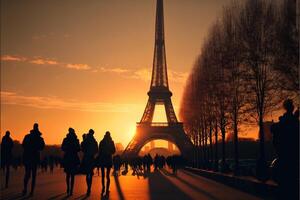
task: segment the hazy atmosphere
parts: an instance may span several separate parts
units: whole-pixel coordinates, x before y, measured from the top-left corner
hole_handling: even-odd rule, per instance
[[[133,0],[127,1],[121,0],[81,1],[77,0],[55,1],[26,1],[3,0],[1,8],[1,133],[9,129],[14,139],[21,140],[29,131],[34,122],[38,122],[46,142],[50,144],[60,144],[69,127],[73,127],[80,135],[92,127],[95,131],[95,136],[99,140],[106,130],[110,130],[116,142],[122,142],[124,146],[128,143],[134,133],[136,123],[140,120],[147,101],[151,75],[153,57],[155,20],[155,1],[149,0]],[[165,0],[165,32],[168,72],[170,89],[173,93],[172,100],[177,114],[186,78],[194,63],[211,24],[215,21],[224,4],[230,1],[220,0],[209,1],[187,0]]]

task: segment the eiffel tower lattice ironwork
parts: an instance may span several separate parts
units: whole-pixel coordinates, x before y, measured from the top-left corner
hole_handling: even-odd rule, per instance
[[[143,115],[141,121],[137,125],[136,132],[133,138],[127,146],[123,154],[126,157],[132,157],[137,156],[142,147],[149,141],[157,139],[163,139],[174,143],[185,157],[190,155],[192,147],[192,143],[183,130],[183,124],[177,120],[171,100],[172,93],[169,89],[167,71],[165,47],[164,30],[163,0],[157,0],[156,11],[155,38],[154,56],[151,82],[150,89],[148,93],[149,98]],[[164,105],[166,114],[167,123],[156,123],[152,122],[156,104],[157,105]]]

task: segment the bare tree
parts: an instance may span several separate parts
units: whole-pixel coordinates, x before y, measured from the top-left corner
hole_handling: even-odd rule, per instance
[[[273,68],[283,75],[279,77],[278,82],[282,90],[286,90],[286,95],[292,96],[299,104],[299,28],[297,25],[297,11],[296,0],[284,0],[279,6],[277,18],[276,29],[276,40],[274,40],[276,45],[274,58]]]
[[[229,91],[228,89],[229,96],[228,100],[229,102],[228,107],[230,123],[229,129],[233,132],[234,151],[235,169],[235,174],[237,174],[239,169],[238,131],[239,130],[240,122],[242,121],[244,112],[245,105],[246,89],[246,83],[243,75],[245,74],[245,68],[242,64],[241,43],[238,20],[240,13],[240,5],[234,2],[229,6],[225,8],[224,7],[222,20],[223,28],[223,42],[226,66],[225,67],[228,73],[228,83]]]
[[[247,97],[249,105],[254,111],[253,116],[258,120],[259,130],[259,150],[260,154],[258,159],[257,170],[257,176],[260,178],[265,178],[267,168],[265,159],[264,138],[264,133],[263,124],[264,118],[268,111],[274,107],[276,97],[274,95],[277,89],[274,84],[275,77],[275,73],[273,73],[271,66],[274,47],[275,33],[275,20],[274,5],[273,3],[261,0],[247,0],[245,6],[240,15],[240,25],[239,23],[242,48],[243,65],[247,66],[247,76],[249,87],[251,93]]]

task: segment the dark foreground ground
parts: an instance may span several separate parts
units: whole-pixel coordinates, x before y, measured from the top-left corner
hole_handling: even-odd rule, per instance
[[[133,176],[131,170],[127,175],[115,176],[111,176],[111,187],[109,197],[102,198],[102,199],[121,200],[170,200],[168,199],[177,200],[193,199],[202,200],[229,200],[233,199],[238,200],[248,200],[261,199],[259,198],[248,194],[216,182],[191,173],[181,169],[176,176],[171,175],[168,171],[164,170],[159,171],[153,172],[145,176]],[[22,186],[24,172],[22,168],[17,171],[13,170],[10,184],[8,189],[4,189],[3,183],[4,179],[3,173],[1,171],[1,186],[0,199],[7,200],[34,199],[40,200],[47,199],[51,200],[68,199],[101,199],[101,178],[95,173],[93,181],[91,196],[87,198],[85,195],[86,191],[85,177],[81,175],[76,176],[73,197],[67,197],[66,195],[65,176],[62,169],[56,168],[53,174],[38,172],[36,190],[33,197],[26,196],[24,197],[21,196]]]

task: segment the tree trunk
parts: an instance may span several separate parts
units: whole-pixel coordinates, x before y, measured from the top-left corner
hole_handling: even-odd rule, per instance
[[[225,132],[223,128],[221,129],[222,141],[222,162],[225,163],[226,156],[225,143]]]
[[[216,120],[215,129],[215,171],[218,171],[218,164],[219,160],[218,155],[218,127],[217,122]]]
[[[210,152],[209,165],[210,169],[211,169],[213,165],[213,151],[212,136],[212,131],[213,127],[212,129],[212,124],[210,120],[209,131],[209,136],[210,150]]]
[[[200,154],[199,152],[200,156],[199,154],[200,160],[199,167],[202,168],[203,166],[204,159],[203,148],[203,139],[202,141],[203,134],[202,136],[203,131],[201,128],[199,131],[199,135],[200,149],[199,147]]]
[[[259,148],[260,156],[261,160],[265,161],[265,152],[264,145],[265,139],[264,140],[265,133],[264,135],[263,119],[262,115],[260,113],[259,120]]]
[[[235,173],[237,176],[239,169],[239,158],[238,143],[238,125],[237,118],[237,114],[235,111],[234,116],[234,144],[235,156],[234,154],[235,162]]]
[[[222,137],[222,164],[221,168],[224,173],[227,169],[226,164],[226,152],[225,145],[226,147],[225,138],[226,140],[225,135],[225,129],[224,116],[223,114],[221,118],[220,121],[221,119],[221,124],[220,128]]]
[[[265,150],[264,145],[265,147],[264,140],[264,133],[263,120],[262,113],[261,111],[259,118],[259,155],[257,163],[257,174],[256,174],[258,179],[264,181],[266,181],[268,177],[267,170],[268,170],[267,165],[265,158]]]
[[[205,167],[207,170],[209,157],[208,150],[208,146],[207,142],[208,138],[207,136],[208,136],[207,132],[207,128],[205,124],[205,132],[203,133],[205,133],[204,137],[205,135],[204,139],[205,151]]]

